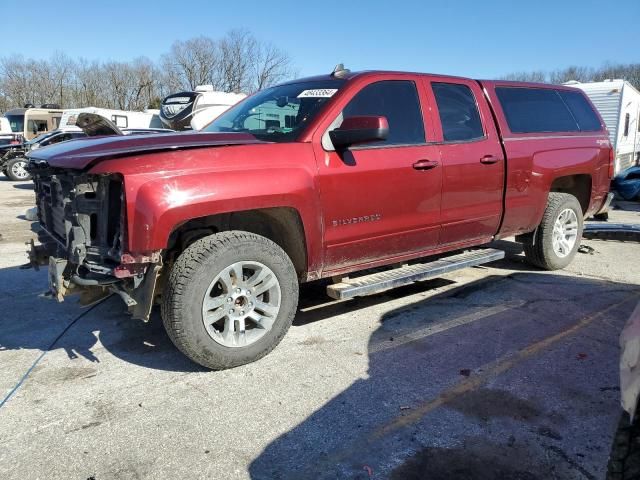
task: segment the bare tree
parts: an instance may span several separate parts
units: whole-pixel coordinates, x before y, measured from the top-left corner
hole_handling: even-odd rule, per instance
[[[571,66],[563,69],[552,71],[549,76],[550,83],[557,84],[561,84],[572,80],[582,82],[590,81],[593,77],[593,69],[587,67],[575,66]]]
[[[543,71],[531,71],[529,72],[523,71],[519,72],[515,72],[502,77],[503,80],[517,81],[530,82],[547,82],[547,74]]]
[[[603,67],[597,70],[594,75],[594,80],[599,81],[610,79],[622,78],[628,81],[638,89],[640,89],[640,63],[630,64],[616,64],[606,63]]]
[[[599,81],[607,79],[623,79],[629,81],[635,88],[640,89],[640,63],[624,64],[615,64],[607,63],[599,68],[595,68],[580,66],[572,66],[547,73],[543,71],[521,72],[512,73],[504,76],[503,79],[523,81],[534,81],[559,84],[574,80],[582,82]]]
[[[252,74],[254,78],[254,82],[250,90],[260,90],[280,82],[294,75],[291,67],[292,63],[291,60],[287,54],[271,44],[266,44],[258,47],[252,66]]]
[[[293,74],[292,62],[289,56],[273,44],[259,42],[248,30],[232,30],[219,40],[201,36],[184,41],[176,41],[157,63],[143,56],[130,61],[92,61],[82,58],[75,60],[58,51],[48,59],[27,59],[17,54],[0,58],[0,107],[1,111],[26,104],[58,103],[64,108],[92,106],[107,108],[130,109],[143,109],[151,106],[158,107],[162,98],[179,90],[191,90],[201,84],[211,84],[218,90],[250,93],[284,80]]]
[[[80,59],[76,67],[74,87],[73,106],[89,106],[102,107],[107,106],[105,95],[102,89],[104,84],[104,78],[102,74],[102,66],[96,62],[90,62],[85,59]]]
[[[224,91],[238,93],[243,91],[252,90],[251,79],[251,70],[257,56],[259,46],[255,38],[247,30],[232,30],[226,34],[224,38],[219,42],[220,56],[220,65],[218,71],[216,86]]]
[[[205,37],[199,37],[185,41],[174,42],[169,53],[162,56],[162,64],[166,76],[166,80],[174,90],[181,89],[193,89],[199,85],[213,82],[214,74],[218,62],[219,52],[218,47],[212,39]]]

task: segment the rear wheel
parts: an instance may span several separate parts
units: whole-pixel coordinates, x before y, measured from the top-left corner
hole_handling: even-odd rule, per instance
[[[550,192],[548,202],[541,222],[531,240],[524,244],[524,250],[527,260],[536,266],[549,270],[554,270],[566,267],[573,259],[579,247],[583,229],[583,215],[581,206],[575,196],[566,193]]]
[[[291,260],[279,246],[267,238],[245,232],[231,231],[209,236],[196,241],[181,254],[172,268],[163,297],[162,311],[163,321],[168,334],[177,348],[195,362],[215,370],[230,368],[255,361],[270,352],[281,340],[290,326],[296,312],[298,297],[297,275]]]
[[[8,178],[14,181],[26,181],[31,179],[31,174],[26,170],[27,164],[27,159],[19,157],[12,159],[7,162],[6,170],[6,174]]]

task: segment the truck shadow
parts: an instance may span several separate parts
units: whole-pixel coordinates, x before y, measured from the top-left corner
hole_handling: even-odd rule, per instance
[[[42,268],[39,272],[12,267],[0,270],[0,296],[5,302],[5,311],[0,318],[0,358],[3,351],[14,350],[64,350],[70,359],[82,358],[89,361],[99,363],[104,351],[130,363],[154,369],[182,372],[204,371],[204,369],[190,361],[174,347],[163,328],[159,313],[155,311],[148,323],[131,319],[126,313],[121,301],[113,296],[90,310],[78,306],[73,296],[59,304],[44,295],[47,283],[47,270]],[[51,344],[77,316],[82,316],[52,347]]]
[[[294,478],[493,479],[603,478],[610,444],[619,413],[619,395],[611,385],[617,382],[617,336],[640,294],[640,287],[607,281],[536,272],[516,273],[506,276],[490,276],[384,313],[368,342],[368,376],[353,383],[301,422],[270,443],[248,468],[252,479]],[[590,340],[589,374],[583,380],[576,350]],[[348,365],[348,352],[337,353],[327,354],[327,376],[333,367],[329,359],[335,354],[335,364]],[[320,320],[325,316],[315,311],[298,314],[298,325]],[[571,438],[575,425],[593,428],[598,434]],[[588,334],[574,328],[595,312],[603,312],[599,321],[583,325]],[[522,351],[534,351],[532,345],[540,351],[527,357],[527,367],[512,360]],[[547,346],[546,339],[552,338],[569,331],[562,340]],[[620,304],[608,314],[607,307]]]

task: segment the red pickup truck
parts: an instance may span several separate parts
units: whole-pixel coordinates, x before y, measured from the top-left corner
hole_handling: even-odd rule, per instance
[[[578,250],[584,219],[606,208],[613,163],[612,150],[602,120],[582,92],[570,87],[470,79],[426,74],[376,71],[353,73],[338,66],[332,74],[292,81],[258,92],[223,114],[200,132],[84,139],[36,150],[29,159],[37,198],[41,245],[33,246],[30,254],[33,264],[49,265],[50,288],[60,302],[67,293],[79,292],[85,304],[111,292],[120,295],[134,317],[147,319],[154,303],[159,301],[166,330],[178,348],[196,362],[216,370],[254,361],[272,350],[286,333],[296,313],[299,283],[331,277],[327,293],[337,299],[363,295],[503,257],[504,252],[479,247],[499,238],[516,236],[531,263],[545,269],[563,268]],[[356,276],[352,273],[375,267],[377,272]]]

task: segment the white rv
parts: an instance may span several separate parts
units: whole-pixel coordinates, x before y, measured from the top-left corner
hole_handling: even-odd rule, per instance
[[[570,86],[583,90],[598,110],[604,121],[609,132],[611,141],[615,152],[615,175],[630,167],[636,165],[640,162],[640,92],[625,80],[618,79],[590,83],[568,82]]]
[[[200,85],[192,92],[180,92],[167,96],[161,104],[160,117],[165,126],[174,130],[180,130],[191,129],[198,130],[208,124],[229,108],[245,98],[246,94],[214,91],[212,85]]]
[[[96,114],[111,121],[120,129],[138,129],[161,128],[163,127],[157,112],[149,111],[139,112],[107,109],[92,107],[72,109],[64,110],[59,128],[63,130],[80,131],[80,127],[76,126],[76,121],[79,114],[84,113],[89,113]]]
[[[5,117],[3,116],[4,117],[0,117],[0,134],[13,134],[10,124],[9,120]]]

